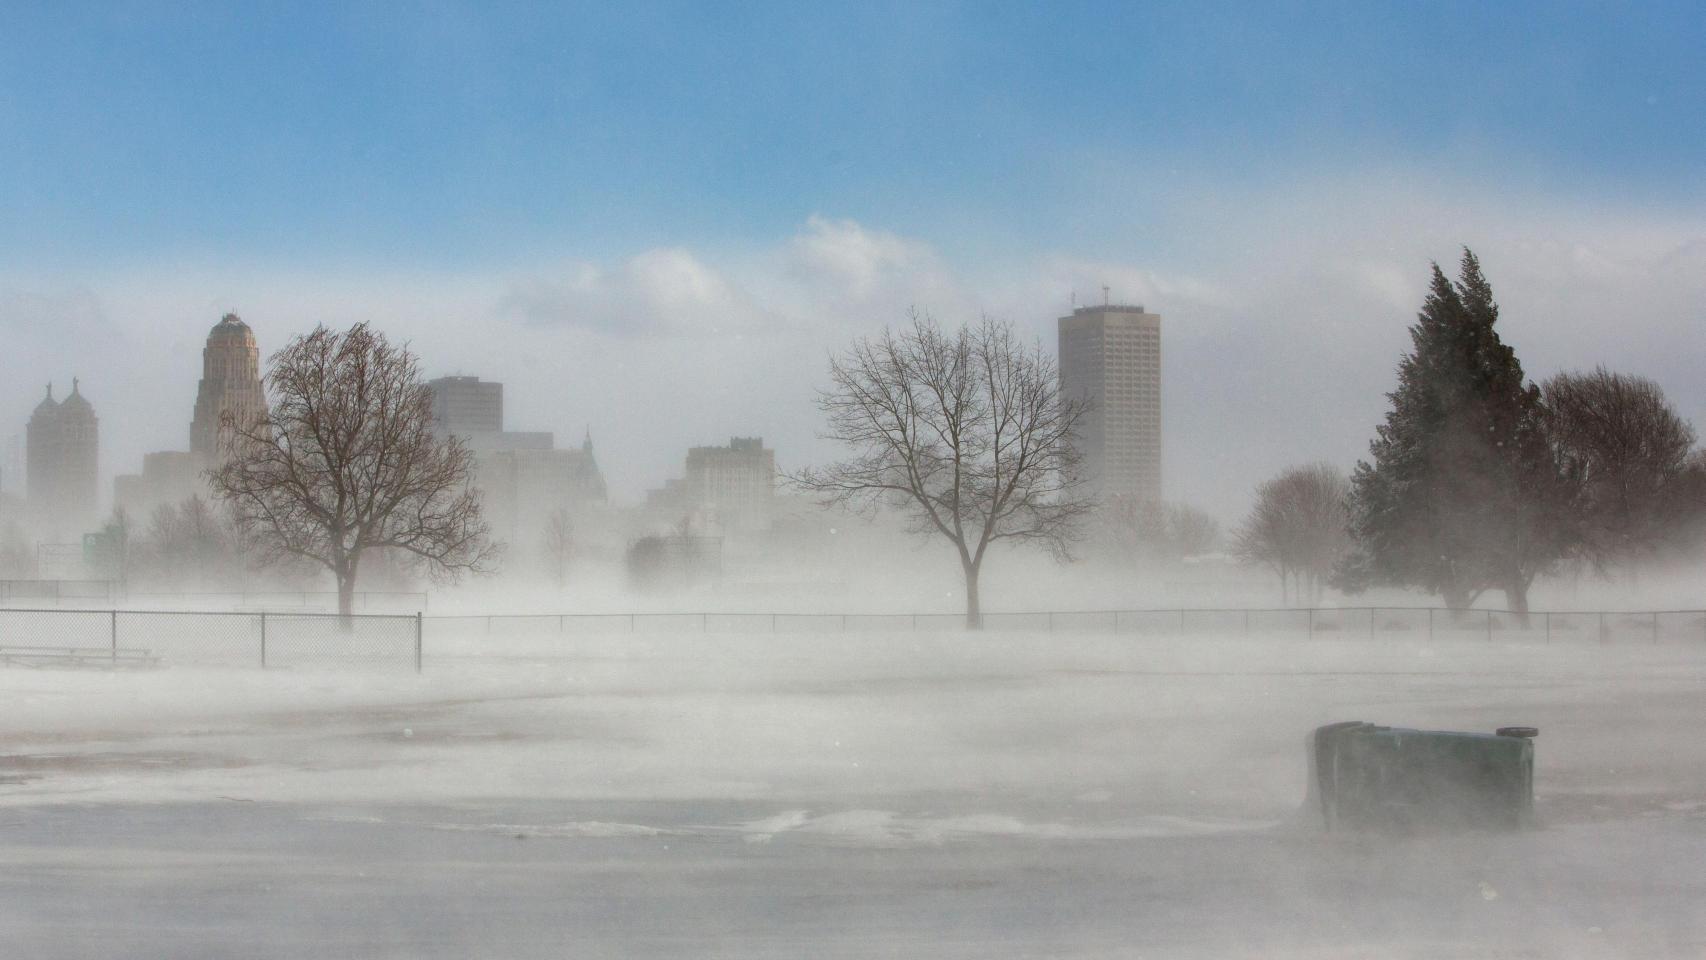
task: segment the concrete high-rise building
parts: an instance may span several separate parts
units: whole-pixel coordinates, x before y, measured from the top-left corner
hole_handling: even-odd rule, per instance
[[[528,548],[535,547],[536,533],[551,513],[559,509],[578,512],[607,502],[606,484],[598,465],[589,435],[578,450],[521,446],[476,450],[476,481],[485,496],[485,515],[498,537],[513,543],[519,540]]]
[[[250,327],[235,314],[227,314],[211,329],[203,353],[203,373],[199,384],[191,429],[191,453],[207,463],[217,458],[220,425],[224,415],[229,414],[241,421],[248,422],[265,413],[265,399],[259,371],[259,352],[256,339]]]
[[[1106,500],[1120,498],[1135,501],[1159,500],[1162,496],[1161,375],[1160,317],[1139,306],[1108,304],[1078,308],[1058,321],[1061,396],[1089,401],[1090,407],[1078,430],[1083,473],[1092,491]]]
[[[136,523],[146,523],[155,509],[161,505],[177,504],[195,495],[207,500],[212,496],[201,474],[207,463],[197,454],[183,451],[158,451],[144,454],[142,473],[114,476],[114,510],[122,510]]]
[[[760,437],[734,437],[727,446],[690,447],[687,456],[684,477],[667,481],[666,486],[648,494],[648,506],[655,511],[684,514],[691,521],[706,523],[719,531],[766,530],[772,526],[775,503],[776,467],[774,450],[765,448]]]
[[[30,510],[47,531],[57,536],[79,535],[97,519],[98,420],[89,402],[81,395],[79,382],[74,379],[72,392],[62,403],[54,400],[50,383],[44,400],[35,408],[26,428],[27,493]]]
[[[440,435],[458,435],[473,442],[477,435],[503,432],[503,387],[501,383],[482,381],[476,376],[446,376],[429,381],[428,388],[432,397],[432,414],[435,431]]]
[[[454,435],[462,439],[477,456],[500,451],[547,451],[555,449],[554,435],[547,431],[509,431],[504,429],[503,383],[480,380],[473,376],[446,376],[429,381],[427,385],[432,398],[432,423],[435,434],[441,437]]]
[[[438,437],[458,436],[475,456],[475,483],[482,491],[486,516],[495,538],[516,545],[524,552],[537,546],[538,534],[548,515],[559,508],[579,512],[605,503],[607,494],[605,482],[593,451],[590,435],[579,449],[556,449],[554,433],[546,431],[510,431],[504,429],[503,384],[469,376],[445,376],[427,382],[432,399],[433,430]]]

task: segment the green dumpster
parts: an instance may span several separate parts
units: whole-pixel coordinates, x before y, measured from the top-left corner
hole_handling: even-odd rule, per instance
[[[1325,725],[1312,732],[1307,741],[1310,767],[1308,804],[1317,809],[1327,830],[1357,830],[1402,833],[1442,830],[1517,830],[1533,824],[1533,727],[1505,727],[1492,734],[1423,730],[1381,726],[1360,721]]]

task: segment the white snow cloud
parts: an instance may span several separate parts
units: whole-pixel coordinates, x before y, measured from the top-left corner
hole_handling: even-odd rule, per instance
[[[510,279],[497,305],[499,314],[516,317],[534,324],[576,327],[621,336],[725,334],[761,325],[765,311],[731,280],[686,249],[660,248],[644,251],[614,266],[583,262],[568,263],[552,269],[522,273]]]

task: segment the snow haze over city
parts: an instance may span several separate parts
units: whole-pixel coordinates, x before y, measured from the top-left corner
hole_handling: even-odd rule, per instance
[[[1706,682],[1706,167],[1706,22],[1691,5],[939,4],[87,4],[0,10],[0,955],[53,958],[200,957],[1687,958],[1705,954]]]

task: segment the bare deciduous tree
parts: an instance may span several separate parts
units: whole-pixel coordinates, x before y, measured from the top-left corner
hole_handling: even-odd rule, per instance
[[[6,522],[3,532],[0,532],[0,576],[9,579],[33,579],[36,574],[35,555],[29,540],[22,527],[16,521]]]
[[[1252,511],[1235,534],[1238,554],[1247,563],[1270,567],[1280,578],[1284,598],[1317,602],[1327,577],[1350,549],[1349,514],[1350,481],[1326,463],[1290,468],[1259,486]]]
[[[1612,373],[1601,367],[1590,373],[1561,373],[1542,384],[1546,433],[1575,489],[1576,542],[1579,554],[1601,572],[1653,556],[1693,527],[1692,516],[1700,509],[1692,493],[1696,488],[1690,459],[1696,437],[1693,428],[1672,407],[1657,384],[1647,378]]]
[[[566,585],[568,567],[574,550],[574,527],[571,515],[566,507],[558,507],[547,516],[543,537],[545,555],[558,590]]]
[[[179,503],[167,503],[156,506],[136,547],[146,578],[156,578],[172,585],[201,587],[230,584],[240,577],[240,540],[230,520],[200,496],[192,496]]]
[[[321,327],[292,341],[270,359],[265,381],[272,408],[249,423],[227,419],[222,427],[223,464],[209,474],[215,493],[229,505],[240,529],[253,536],[265,562],[299,558],[329,569],[337,583],[340,613],[349,616],[363,554],[377,549],[407,553],[433,576],[451,578],[488,569],[495,559],[476,489],[471,488],[472,455],[459,439],[435,437],[431,429],[431,398],[420,378],[416,356],[362,323],[340,333]]]
[[[1186,558],[1211,553],[1220,547],[1222,536],[1219,522],[1206,512],[1188,504],[1115,496],[1102,505],[1106,524],[1106,540],[1123,560],[1153,566],[1175,565]]]
[[[981,627],[979,576],[989,548],[1000,540],[1036,544],[1066,557],[1093,502],[1081,494],[1073,432],[1086,409],[1080,401],[1060,396],[1055,361],[1037,345],[1022,344],[1009,324],[985,318],[978,326],[945,331],[929,318],[914,314],[907,328],[856,341],[846,353],[831,358],[831,386],[818,397],[828,423],[825,436],[851,447],[853,456],[835,464],[790,475],[790,481],[833,502],[870,508],[885,503],[906,508],[918,533],[946,538],[957,551],[965,582],[967,627]]]

